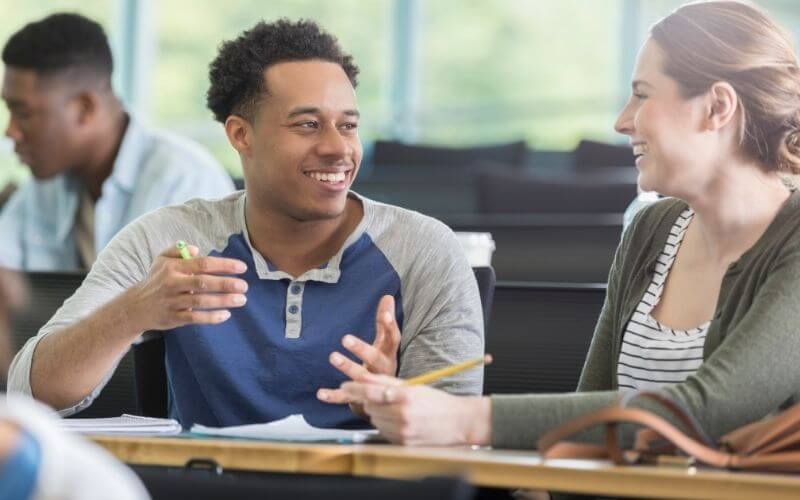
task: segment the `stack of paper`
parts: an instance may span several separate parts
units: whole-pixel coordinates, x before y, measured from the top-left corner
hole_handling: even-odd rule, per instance
[[[263,424],[255,424],[220,428],[208,427],[196,424],[189,429],[193,433],[205,435],[283,441],[328,441],[352,443],[360,443],[378,434],[378,430],[357,430],[325,429],[314,427],[307,423],[302,415],[296,414],[283,419]]]
[[[61,420],[61,426],[65,429],[84,434],[114,434],[137,435],[167,435],[181,433],[182,427],[176,420],[154,418],[125,414],[119,417],[105,418],[74,418]]]

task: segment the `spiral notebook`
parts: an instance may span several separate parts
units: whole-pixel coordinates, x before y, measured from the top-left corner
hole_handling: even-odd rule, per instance
[[[86,434],[154,435],[168,435],[177,434],[182,431],[182,427],[176,420],[170,419],[154,418],[125,414],[118,417],[100,418],[76,418],[62,419],[60,423],[62,428],[75,432]]]

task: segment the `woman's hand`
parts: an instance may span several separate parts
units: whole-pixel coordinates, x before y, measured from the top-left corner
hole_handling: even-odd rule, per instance
[[[330,364],[354,381],[362,381],[367,376],[371,374],[395,376],[397,369],[397,353],[400,345],[401,333],[395,317],[395,302],[393,296],[385,295],[380,300],[377,308],[375,321],[376,335],[373,343],[369,344],[352,335],[347,335],[343,338],[342,345],[361,360],[361,365],[355,362],[338,352],[331,353],[329,357]],[[342,389],[318,389],[317,396],[321,401],[333,404],[339,404],[348,403],[352,411],[358,415],[364,416],[364,410],[357,401],[352,401]]]
[[[368,375],[359,382],[346,382],[340,388],[352,401],[360,403],[373,424],[389,440],[394,443],[409,445],[461,445],[466,444],[489,445],[491,436],[491,406],[488,398],[480,397],[455,396],[426,386],[405,386],[402,380],[386,376]]]

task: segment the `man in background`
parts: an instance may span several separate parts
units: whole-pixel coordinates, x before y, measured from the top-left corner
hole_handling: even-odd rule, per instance
[[[1,95],[11,114],[5,134],[13,141],[16,154],[29,168],[34,178],[18,189],[4,207],[0,219],[0,260],[12,268],[30,270],[61,270],[90,268],[99,252],[122,227],[141,215],[162,206],[181,203],[195,197],[218,198],[233,191],[232,181],[215,160],[198,145],[182,138],[149,129],[128,113],[112,90],[111,80],[113,64],[107,37],[98,23],[76,14],[55,14],[27,25],[10,37],[1,53],[5,69]]]

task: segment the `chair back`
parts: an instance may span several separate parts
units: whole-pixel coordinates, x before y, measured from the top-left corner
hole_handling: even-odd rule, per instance
[[[485,336],[487,334],[491,316],[496,280],[494,269],[489,265],[484,267],[474,267],[473,270],[478,286],[483,311],[484,325]]]
[[[496,245],[491,262],[498,281],[519,281],[597,283],[607,281],[609,270],[622,235],[623,213],[596,213],[571,214],[543,213],[461,214],[442,215],[439,219],[456,232],[469,232],[490,233]]]
[[[605,296],[606,284],[588,284],[497,281],[494,303],[486,350],[493,355],[495,361],[485,369],[484,390],[485,394],[510,393],[539,393],[570,392],[575,390]]]
[[[136,396],[138,405],[137,414],[150,417],[163,418],[168,417],[168,384],[165,361],[165,342],[163,336],[160,332],[148,332],[139,344],[133,346],[133,354]]]
[[[25,275],[29,291],[27,306],[12,319],[11,337],[12,347],[16,352],[43,327],[61,306],[79,287],[85,277],[84,272],[27,272]],[[136,413],[136,397],[134,387],[133,357],[129,352],[121,360],[115,372],[101,393],[91,406],[74,416],[81,418],[118,416],[124,413]]]
[[[373,162],[376,167],[385,166],[395,166],[400,167],[412,165],[424,165],[432,167],[463,167],[483,163],[501,164],[513,166],[523,166],[527,155],[527,149],[525,141],[519,141],[503,144],[457,148],[417,144],[410,144],[394,141],[379,141],[375,142],[373,153]]]
[[[477,185],[478,193],[477,198],[479,213],[534,213],[538,214],[551,213],[623,213],[631,200],[637,196],[636,171],[609,169],[611,175],[587,174],[567,172],[556,175],[531,172],[520,174],[499,171],[483,173]]]
[[[592,167],[608,167],[635,166],[635,159],[631,147],[627,146],[598,142],[587,140],[581,140],[574,151],[574,163],[577,168]]]
[[[243,500],[273,498],[290,498],[294,500],[323,500],[338,499],[355,500],[379,498],[385,500],[466,500],[476,498],[477,490],[462,478],[454,477],[434,477],[415,480],[401,480],[346,476],[336,476],[301,474],[256,473],[236,471],[216,473],[204,469],[172,468],[145,466],[132,466],[133,470],[139,477],[153,500],[180,498],[191,498],[197,500],[232,498]]]

